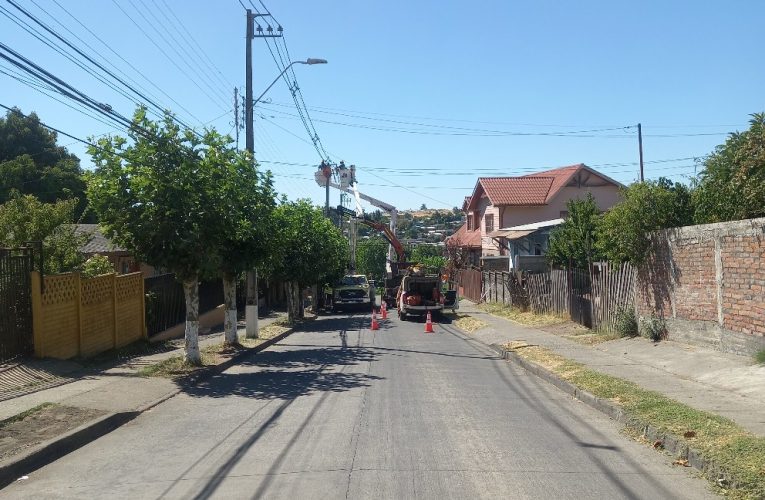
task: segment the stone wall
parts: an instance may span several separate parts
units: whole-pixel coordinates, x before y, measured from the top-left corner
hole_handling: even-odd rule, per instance
[[[652,251],[639,271],[636,294],[637,315],[644,317],[654,315],[665,319],[669,338],[713,347],[729,352],[749,355],[765,347],[765,226],[765,218],[683,227],[652,233]]]

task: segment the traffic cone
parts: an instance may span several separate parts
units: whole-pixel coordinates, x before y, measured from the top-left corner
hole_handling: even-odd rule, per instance
[[[381,319],[387,319],[387,307],[385,301],[383,301],[381,305]]]
[[[380,328],[379,327],[374,309],[373,309],[372,313],[371,326],[371,330],[377,330]]]
[[[432,323],[431,312],[429,311],[428,310],[427,314],[424,333],[434,333],[433,325]]]

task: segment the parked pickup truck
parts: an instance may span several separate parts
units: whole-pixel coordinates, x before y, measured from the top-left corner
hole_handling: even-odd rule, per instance
[[[331,306],[333,312],[352,306],[371,306],[371,296],[370,285],[365,275],[349,275],[345,276],[336,284],[332,288],[327,290],[327,298],[325,301],[325,306]]]
[[[398,292],[396,301],[399,318],[405,320],[410,316],[424,316],[429,310],[432,314],[439,315],[445,308],[454,311],[459,307],[456,290],[441,292],[441,273],[433,274],[420,273],[415,270],[402,277]]]

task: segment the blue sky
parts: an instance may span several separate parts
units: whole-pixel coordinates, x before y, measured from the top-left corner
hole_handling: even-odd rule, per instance
[[[326,58],[330,64],[293,67],[320,141],[333,160],[357,164],[360,190],[403,209],[458,207],[480,176],[516,175],[582,162],[626,184],[638,177],[636,123],[642,122],[647,179],[662,176],[685,181],[694,174],[695,161],[723,142],[728,132],[747,128],[748,114],[765,110],[761,31],[765,3],[757,1],[707,2],[481,1],[477,2],[393,1],[382,2],[293,0],[264,2],[283,27],[291,59]],[[14,0],[99,60],[108,60],[179,117],[196,126],[206,123],[233,135],[233,86],[244,87],[244,10],[237,0],[77,0],[46,0]],[[256,158],[275,175],[278,190],[292,198],[309,197],[323,204],[323,190],[311,179],[320,157],[309,140],[284,82],[277,83],[256,111]],[[0,15],[0,40],[89,95],[129,116],[135,105]],[[0,73],[0,103],[39,113],[42,120],[82,138],[114,130]],[[280,73],[263,39],[254,40],[254,86],[256,96]],[[83,148],[63,137],[61,141],[90,165]],[[109,45],[105,48],[78,21]],[[0,6],[18,15],[4,0]],[[96,50],[92,53],[72,32]]]

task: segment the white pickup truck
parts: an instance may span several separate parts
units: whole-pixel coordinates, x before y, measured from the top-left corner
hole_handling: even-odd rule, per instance
[[[406,320],[408,316],[424,316],[429,310],[432,314],[439,315],[445,308],[454,311],[459,307],[457,292],[453,290],[442,292],[440,275],[430,275],[410,274],[402,278],[396,301],[399,318]]]

